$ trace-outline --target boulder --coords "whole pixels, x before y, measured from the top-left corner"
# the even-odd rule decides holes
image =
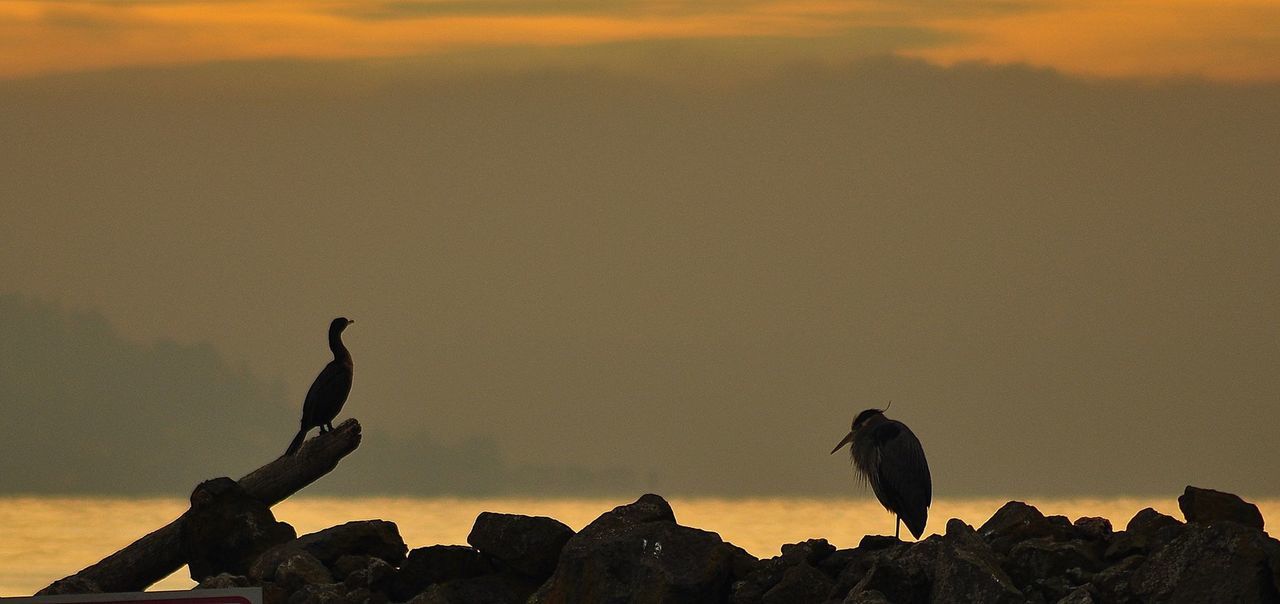
[[[825,539],[810,539],[799,543],[781,545],[780,549],[782,558],[790,560],[802,561],[810,565],[817,566],[827,557],[837,550]]]
[[[1075,531],[1080,538],[1091,541],[1106,541],[1110,539],[1113,534],[1113,527],[1109,519],[1098,517],[1080,517],[1074,523]]]
[[[285,545],[307,551],[327,566],[333,564],[343,555],[365,555],[379,558],[396,567],[405,559],[407,548],[394,523],[382,520],[351,521],[350,522],[305,535]]]
[[[1082,586],[1073,590],[1064,597],[1056,602],[1059,604],[1094,604],[1098,601],[1094,597],[1092,592],[1087,586]]]
[[[317,585],[334,583],[334,579],[327,568],[314,556],[305,551],[295,550],[275,570],[272,578],[273,582],[290,592],[295,592],[307,585]]]
[[[907,543],[894,539],[895,545],[888,545],[884,542],[878,541],[871,542],[873,547],[860,546],[851,550],[840,550],[823,560],[823,566],[829,569],[834,559],[845,558],[845,562],[836,576],[836,583],[832,593],[833,597],[838,598],[850,593],[868,574],[880,562],[898,555],[911,547]],[[864,588],[863,591],[869,591],[875,588]],[[864,537],[863,544],[868,543]]]
[[[241,575],[233,575],[229,573],[222,573],[205,579],[192,589],[214,589],[237,588],[249,587],[253,584],[248,577]]]
[[[932,571],[932,583],[929,602],[963,602],[1020,603],[1026,600],[1015,586],[1014,582],[1002,569],[995,554],[983,539],[968,525],[957,519],[950,519],[947,524],[942,549],[935,561]]]
[[[349,590],[363,589],[373,592],[386,592],[390,586],[397,570],[384,560],[374,557],[368,557],[364,567],[356,569],[346,574],[342,581]]]
[[[778,583],[762,595],[762,604],[820,604],[826,600],[834,585],[834,581],[807,561],[801,560],[796,564],[791,566],[786,570]]]
[[[258,582],[262,589],[263,597],[263,604],[287,604],[290,593],[282,587],[272,582]]]
[[[656,495],[648,494],[631,504],[620,506],[598,518],[571,538],[564,547],[554,574],[533,596],[531,602],[593,602],[605,604],[617,602],[664,602],[670,604],[723,601],[729,596],[735,569],[749,567],[738,561],[749,554],[723,540],[715,533],[678,525],[667,501]]]
[[[1104,604],[1115,604],[1126,603],[1135,601],[1131,587],[1131,579],[1134,572],[1145,560],[1145,555],[1132,555],[1117,562],[1097,573],[1091,581],[1097,601]]]
[[[1141,510],[1130,520],[1126,527],[1126,532],[1136,535],[1147,537],[1154,536],[1164,529],[1181,527],[1182,523],[1170,516],[1161,513],[1149,507]]]
[[[1010,501],[1003,506],[985,523],[977,530],[977,534],[997,553],[1005,556],[1018,542],[1040,537],[1052,537],[1062,529],[1056,527],[1036,508],[1025,503],[1017,501]]]
[[[469,578],[491,573],[495,571],[478,550],[467,546],[453,546],[437,545],[412,550],[391,580],[388,589],[388,594],[395,602],[403,602],[409,600],[434,584]]]
[[[297,534],[290,525],[277,521],[267,505],[249,495],[235,480],[224,477],[201,482],[191,494],[191,507],[184,517],[180,532],[180,547],[192,579],[199,582],[219,574],[246,575],[253,561],[267,549],[295,538]]]
[[[483,512],[478,516],[466,541],[482,553],[499,561],[500,565],[541,581],[549,577],[555,569],[562,549],[575,532],[571,528],[552,518]]]
[[[901,548],[887,548],[879,555],[872,558],[872,564],[860,580],[850,591],[848,595],[855,595],[875,590],[896,604],[914,604],[928,602],[933,578],[933,568],[944,548],[941,536],[933,535],[925,539]],[[840,593],[833,593],[836,598]]]
[[[1055,541],[1051,538],[1044,537],[1024,541],[1015,545],[1010,551],[1006,568],[1009,574],[1020,588],[1030,585],[1037,579],[1053,577],[1065,577],[1068,570],[1078,569],[1091,574],[1102,569],[1101,553],[1095,545],[1080,540],[1062,541]],[[1066,594],[1055,594],[1054,601]]]
[[[743,577],[732,585],[730,601],[736,604],[758,604],[764,601],[765,594],[781,582],[789,569],[802,564],[815,568],[823,572],[829,582],[835,579],[850,560],[850,554],[856,550],[844,550],[840,560],[834,561],[834,565],[819,568],[819,565],[825,564],[837,550],[824,539],[812,539],[798,543],[786,544],[781,547],[781,555],[765,560],[755,560],[748,556],[741,561],[747,563],[733,573],[735,577]],[[830,591],[831,585],[826,590]]]
[[[1256,505],[1245,501],[1236,495],[1209,489],[1203,489],[1188,485],[1177,501],[1187,523],[1209,523],[1217,521],[1232,521],[1259,530],[1264,530],[1264,519]]]
[[[828,555],[824,557],[817,563],[817,567],[825,573],[834,578],[839,577],[848,566],[865,553],[855,549],[840,549],[832,552]]]
[[[1103,554],[1106,560],[1117,560],[1138,554],[1148,554],[1157,551],[1181,533],[1185,525],[1172,517],[1158,512],[1151,508],[1145,508],[1137,513],[1129,522],[1125,531],[1115,533],[1108,547]]]
[[[1133,593],[1145,601],[1154,602],[1247,603],[1280,601],[1271,566],[1273,560],[1280,555],[1280,543],[1259,531],[1235,522],[1217,522],[1209,524],[1192,523],[1166,546],[1148,557],[1134,572],[1131,581]]]
[[[971,602],[1022,603],[1026,600],[999,564],[999,558],[971,526],[953,518],[947,524],[946,535],[935,535],[906,547],[893,547],[870,552],[870,558],[853,561],[843,572],[830,597],[850,601],[878,601],[879,597],[898,604],[937,602]],[[864,574],[862,578],[847,594],[843,592],[843,585],[870,561],[872,565]]]
[[[523,604],[539,585],[534,580],[525,575],[511,571],[497,573],[434,584],[409,601],[413,604]]]
[[[883,594],[874,590],[870,590],[856,593],[852,593],[842,601],[842,604],[894,604]]]
[[[370,560],[375,559],[371,556],[363,555],[342,555],[329,567],[335,579],[339,581],[344,581],[348,575],[356,571],[367,567]]]
[[[306,585],[292,593],[288,600],[288,604],[349,604],[345,588],[340,584],[328,584]]]
[[[860,541],[858,549],[872,551],[898,547],[909,544],[896,537],[876,535],[865,535]]]
[[[387,604],[389,601],[385,594],[377,591],[372,591],[364,587],[352,589],[348,585],[348,590],[345,596],[347,604]]]

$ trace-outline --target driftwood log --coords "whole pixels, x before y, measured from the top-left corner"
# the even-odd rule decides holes
[[[182,555],[180,544],[181,528],[187,513],[98,562],[41,590],[37,595],[49,595],[65,593],[141,591],[182,567],[186,562]],[[359,446],[361,438],[361,427],[355,419],[348,419],[331,432],[320,435],[306,442],[296,455],[281,457],[242,477],[238,482],[248,494],[269,506],[276,504],[333,470],[340,460]]]

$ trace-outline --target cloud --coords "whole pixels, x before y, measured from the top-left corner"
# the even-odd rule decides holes
[[[912,56],[948,65],[963,61],[1030,64],[1081,74],[1112,76],[1195,76],[1233,80],[1275,80],[1280,71],[1268,58],[1280,51],[1271,32],[1280,21],[1280,10],[1273,3],[1257,0],[1224,6],[1209,0],[1120,4],[1082,0],[1064,2],[1001,0],[970,2],[795,0],[692,2],[645,0],[598,2],[527,0],[459,0],[298,2],[290,0],[203,2],[180,0],[102,3],[85,0],[10,0],[0,5],[0,77],[137,66],[268,59],[324,60],[429,58],[451,63],[458,54],[504,64],[523,61],[532,49],[576,49],[589,56],[602,44],[648,44],[656,54],[673,41],[689,41],[713,47],[722,42],[721,53],[754,40],[772,40],[786,52],[750,56],[733,64],[738,74],[800,57],[821,62],[844,62],[872,51]]]

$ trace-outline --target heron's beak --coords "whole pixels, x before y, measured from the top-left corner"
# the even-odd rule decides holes
[[[848,444],[852,441],[854,437],[854,433],[852,431],[847,434],[831,452],[832,455]]]

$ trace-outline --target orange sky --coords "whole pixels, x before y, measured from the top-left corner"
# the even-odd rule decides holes
[[[0,77],[141,65],[179,64],[232,59],[410,57],[462,51],[504,49],[513,56],[530,47],[585,47],[599,43],[680,40],[782,39],[800,55],[838,60],[858,54],[859,38],[899,31],[865,52],[892,52],[945,64],[968,60],[1027,63],[1079,74],[1113,76],[1199,76],[1227,80],[1260,81],[1280,79],[1280,2],[1269,0],[1067,0],[1052,1],[765,0],[678,2],[667,0],[625,0],[606,2],[514,0],[425,0],[401,2],[362,0],[147,0],[126,2],[73,0],[0,0]]]

